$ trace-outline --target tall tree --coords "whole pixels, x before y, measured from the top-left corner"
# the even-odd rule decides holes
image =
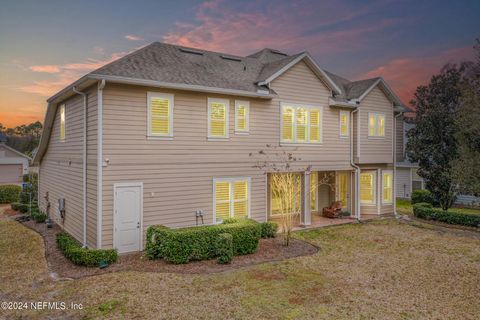
[[[458,114],[456,118],[457,132],[455,136],[457,140],[459,157],[452,162],[454,178],[458,185],[461,192],[469,194],[480,195],[480,94],[480,43],[477,39],[476,52],[476,61],[467,65],[464,78],[460,85],[460,89],[461,95],[459,103]]]
[[[415,127],[408,132],[407,153],[411,160],[419,163],[418,174],[426,180],[426,186],[433,194],[445,211],[453,204],[457,190],[457,186],[453,177],[452,162],[458,158],[458,148],[455,136],[456,130],[455,118],[461,93],[458,85],[462,77],[464,66],[446,65],[438,75],[434,75],[428,85],[418,87],[411,103],[416,109]]]
[[[33,151],[38,145],[43,127],[41,123],[39,121],[26,125],[21,125],[14,128],[5,128],[0,123],[0,132],[4,134],[7,138],[7,145],[21,152],[31,156]]]

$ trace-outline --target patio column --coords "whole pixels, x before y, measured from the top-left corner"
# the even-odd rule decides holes
[[[303,176],[302,179],[302,207],[300,219],[300,224],[303,226],[307,226],[311,225],[311,220],[310,197],[311,193],[310,182],[310,178],[311,172],[309,171],[305,171]]]

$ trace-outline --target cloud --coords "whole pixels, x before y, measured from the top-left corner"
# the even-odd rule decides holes
[[[426,57],[401,57],[393,59],[382,65],[363,73],[356,78],[361,79],[382,76],[393,88],[404,103],[409,102],[413,97],[415,91],[418,86],[428,84],[432,75],[437,74],[446,63],[457,63],[464,60],[468,60],[473,58],[474,52],[471,47],[462,47],[443,51],[435,55]]]
[[[144,39],[138,36],[132,35],[125,35],[125,37],[127,40],[134,41],[140,41],[144,40]]]
[[[52,73],[56,73],[60,72],[60,68],[58,66],[54,65],[40,65],[38,66],[33,66],[29,67],[30,70],[35,72]]]
[[[366,15],[380,6],[374,3],[370,6],[350,7],[355,5],[333,2],[306,1],[281,3],[273,1],[260,11],[257,3],[241,5],[220,0],[203,2],[196,10],[196,24],[180,22],[176,24],[175,28],[162,37],[165,42],[215,51],[226,51],[237,54],[248,54],[265,47],[269,47],[289,51],[297,52],[308,48],[313,54],[322,54],[353,50],[366,45],[368,41],[372,41],[368,35],[401,22],[398,20],[392,19],[365,21],[357,18]]]

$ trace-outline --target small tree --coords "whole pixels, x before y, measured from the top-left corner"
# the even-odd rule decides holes
[[[290,243],[295,219],[298,218],[301,212],[301,205],[295,200],[301,196],[301,188],[296,187],[298,179],[298,172],[310,171],[311,166],[303,167],[294,164],[302,159],[295,157],[293,152],[289,152],[276,146],[272,146],[267,144],[265,150],[260,150],[256,153],[249,153],[250,157],[257,157],[254,167],[263,171],[265,175],[272,173],[277,173],[270,176],[270,185],[272,189],[272,196],[279,199],[279,206],[281,223],[281,230],[283,237],[284,246],[288,246]]]

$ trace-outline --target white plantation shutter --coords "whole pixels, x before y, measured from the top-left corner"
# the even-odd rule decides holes
[[[293,125],[294,113],[292,108],[288,107],[283,107],[282,110],[282,140],[285,141],[292,141],[293,139]]]
[[[148,101],[149,99],[148,109],[149,127],[148,132],[149,136],[158,136],[173,137],[173,95],[169,94],[157,93],[148,93]]]
[[[321,138],[321,126],[320,128],[321,120],[321,114],[319,110],[317,109],[311,109],[310,112],[310,141],[313,142],[320,142]]]
[[[240,133],[245,133],[249,131],[249,117],[250,105],[248,101],[235,101],[235,130]]]
[[[238,218],[243,217],[247,217],[248,211],[248,181],[235,181],[233,189],[234,191],[234,202],[233,206],[234,208],[233,212],[233,216]]]
[[[349,134],[349,113],[342,111],[340,113],[340,132],[341,136],[348,136]]]
[[[289,143],[321,143],[322,139],[322,107],[318,107],[299,105],[282,104],[281,111],[281,141]]]
[[[215,210],[216,222],[220,222],[230,217],[230,206],[231,208],[230,193],[231,195],[230,186],[231,186],[230,182],[226,181],[227,182],[215,182]]]
[[[229,104],[228,100],[224,99],[212,99],[208,98],[208,137],[213,138],[228,138],[228,113]]]
[[[296,141],[299,142],[303,142],[307,141],[307,110],[301,107],[297,109],[295,114],[296,122],[295,120],[296,128]]]
[[[378,125],[377,123],[378,129],[378,136],[385,136],[385,116],[383,115],[378,115]]]
[[[250,194],[249,188],[250,178],[224,178],[217,180],[214,179],[215,193],[215,222],[218,223],[230,217],[243,218],[249,216],[249,208]]]

